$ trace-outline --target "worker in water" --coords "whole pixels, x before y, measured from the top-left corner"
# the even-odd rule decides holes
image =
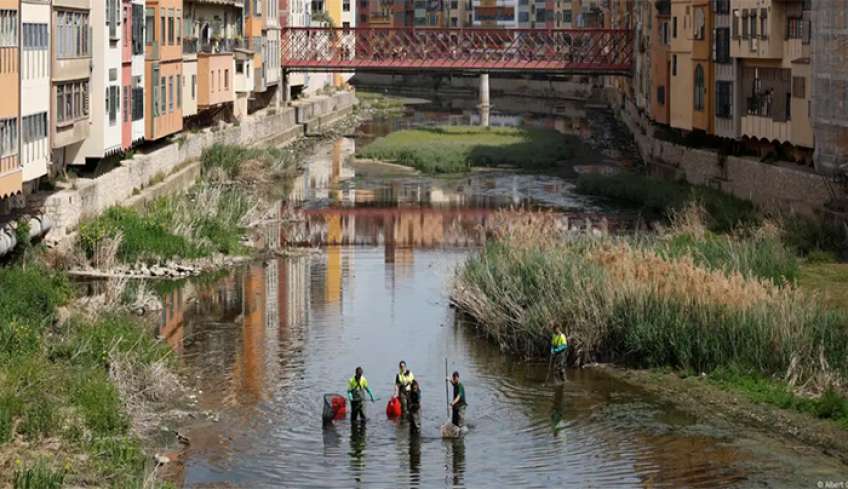
[[[467,405],[466,400],[465,390],[463,385],[460,381],[460,375],[456,370],[450,379],[448,379],[453,386],[453,399],[450,403],[450,407],[452,408],[452,422],[456,427],[461,428],[464,426],[465,409]]]
[[[421,392],[420,387],[417,381],[413,379],[410,384],[410,389],[408,395],[408,417],[410,424],[410,430],[412,433],[416,433],[420,432],[421,426],[420,414],[421,402]]]
[[[565,372],[567,356],[568,344],[567,338],[558,326],[552,336],[550,349],[550,353],[552,357],[552,364],[555,370],[555,372],[561,380],[565,380]]]
[[[407,367],[405,361],[399,361],[399,369],[395,379],[395,396],[397,396],[401,405],[401,412],[402,416],[407,414],[407,407],[411,385],[414,380],[414,375]]]
[[[375,400],[373,395],[368,386],[368,380],[364,377],[362,367],[356,367],[354,376],[350,378],[348,385],[348,398],[351,403],[351,422],[355,422],[359,416],[364,424],[367,420],[364,407],[364,396],[363,391],[367,392],[372,402]]]

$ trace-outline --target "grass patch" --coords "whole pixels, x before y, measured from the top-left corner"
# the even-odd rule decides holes
[[[572,149],[568,138],[552,129],[521,128],[485,128],[466,126],[443,126],[439,127],[397,131],[376,140],[361,150],[356,156],[393,162],[412,167],[428,174],[459,173],[469,171],[472,167],[487,166],[507,166],[531,169],[553,168],[557,163],[570,157]]]
[[[773,379],[754,373],[747,373],[734,368],[719,368],[708,377],[711,382],[725,389],[740,392],[752,401],[771,405],[783,409],[796,411],[810,414],[821,419],[827,419],[837,422],[844,428],[848,429],[848,400],[831,388],[826,390],[818,397],[805,397],[795,394],[786,383],[779,380]]]
[[[20,467],[16,468],[12,485],[13,489],[61,489],[65,479],[65,474],[64,470],[53,470],[44,461],[40,460],[30,467]]]
[[[64,484],[79,485],[96,480],[98,487],[122,488],[142,486],[146,460],[139,440],[133,435],[123,401],[111,379],[112,359],[118,355],[140,368],[167,360],[169,352],[166,346],[156,341],[135,317],[119,313],[106,313],[93,320],[75,316],[60,326],[53,324],[57,308],[71,300],[70,286],[62,276],[35,265],[17,266],[0,269],[0,344],[0,451],[6,451],[20,436],[28,445],[10,447],[21,461],[14,472],[0,473],[0,485],[9,484],[16,488],[35,488],[60,487]],[[85,453],[88,459],[60,471],[40,461],[38,447],[47,439],[51,440],[52,450],[59,446],[59,455],[69,457]]]
[[[812,291],[820,295],[822,301],[826,306],[839,309],[848,313],[848,263],[806,263],[800,267],[799,286],[804,289]]]

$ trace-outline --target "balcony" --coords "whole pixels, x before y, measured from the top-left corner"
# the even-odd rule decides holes
[[[240,39],[214,39],[206,42],[198,43],[198,52],[214,54],[221,53],[231,53],[236,49],[246,49],[245,42]]]
[[[199,43],[197,39],[183,39],[183,54],[196,54],[198,51],[198,45]]]

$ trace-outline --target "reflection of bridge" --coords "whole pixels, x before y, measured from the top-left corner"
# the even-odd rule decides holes
[[[369,71],[376,72],[413,71],[508,72],[563,74],[631,75],[633,52],[633,32],[625,29],[489,29],[467,28],[355,28],[295,27],[284,29],[282,37],[282,68],[291,71]]]

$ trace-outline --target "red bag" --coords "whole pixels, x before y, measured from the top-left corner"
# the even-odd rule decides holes
[[[339,420],[344,418],[346,414],[346,402],[343,396],[337,396],[332,399],[332,407],[334,414],[334,419]]]
[[[394,396],[388,401],[386,409],[386,414],[388,418],[396,418],[401,416],[401,405],[398,397]]]

